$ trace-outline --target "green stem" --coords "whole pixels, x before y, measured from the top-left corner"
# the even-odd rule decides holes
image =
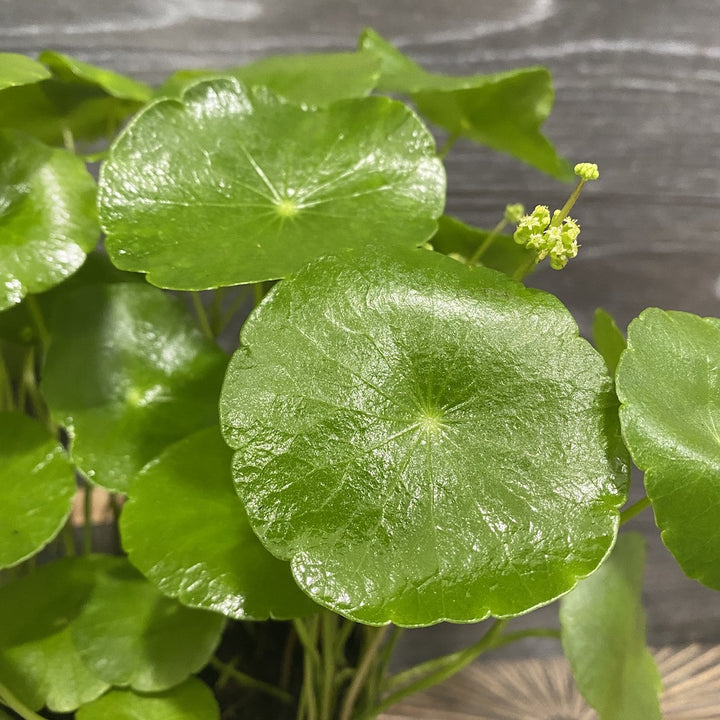
[[[209,307],[209,323],[214,337],[218,336],[220,329],[220,325],[222,313],[222,302],[227,290],[227,287],[222,287],[215,290]]]
[[[74,534],[74,529],[70,521],[68,521],[62,531],[62,539],[66,557],[73,557],[77,555],[76,550]]]
[[[577,200],[586,182],[582,177],[573,191],[558,215],[552,220],[551,225],[556,227],[560,225],[567,216]]]
[[[403,629],[394,625],[391,628],[388,640],[382,648],[376,667],[375,671],[369,683],[370,686],[368,695],[371,699],[372,704],[376,704],[381,694],[381,688],[396,646],[398,641],[403,633]]]
[[[265,293],[264,282],[258,282],[253,285],[254,303],[254,308],[261,302],[264,297]]]
[[[389,625],[374,629],[374,635],[368,645],[356,670],[344,699],[340,715],[338,720],[351,720],[356,701],[363,686],[363,684],[376,658],[382,644],[389,629]]]
[[[0,703],[8,707],[20,716],[24,720],[47,720],[33,711],[18,699],[8,688],[1,684],[0,685]]]
[[[44,321],[40,307],[35,296],[29,293],[25,298],[30,315],[38,335],[44,354],[49,344],[50,334]]]
[[[240,291],[226,311],[220,319],[216,328],[216,334],[220,335],[227,326],[234,316],[247,300],[248,295],[244,288],[240,290]]]
[[[390,695],[374,708],[360,716],[359,720],[369,720],[403,699],[411,695],[424,690],[450,677],[468,665],[484,652],[497,645],[501,633],[508,621],[504,619],[497,619],[487,632],[476,643],[465,649],[421,664],[392,678],[390,685],[395,686],[401,683],[405,686]]]
[[[337,631],[337,619],[335,615],[329,612],[324,612],[322,616],[322,633],[321,638],[323,667],[321,681],[320,720],[332,720],[334,702],[335,678],[335,646]]]
[[[71,130],[68,126],[62,126],[62,132],[63,142],[66,150],[74,154],[76,150],[75,145],[74,138],[73,134]]]
[[[0,411],[11,411],[15,409],[13,387],[2,350],[0,348]]]
[[[444,143],[438,151],[438,159],[444,160],[452,148],[460,137],[459,133],[453,131],[448,137]]]
[[[83,503],[84,520],[83,527],[83,554],[87,555],[92,553],[92,532],[93,528],[92,509],[92,495],[93,489],[91,484],[85,480]]]
[[[650,499],[646,496],[631,505],[621,512],[620,517],[620,525],[624,524],[639,514],[651,505]]]
[[[348,664],[345,652],[345,648],[354,630],[360,626],[357,623],[343,619],[342,624],[337,636],[336,647],[336,664],[341,667],[345,667]]]
[[[498,222],[485,239],[478,247],[471,257],[468,264],[472,265],[476,264],[484,255],[500,232],[504,229],[508,222],[504,218]]]
[[[523,279],[526,275],[530,273],[537,263],[537,257],[533,254],[527,260],[516,269],[512,276],[514,279],[519,281]]]
[[[279,686],[283,689],[289,688],[291,680],[293,668],[293,662],[298,638],[297,633],[293,627],[289,627],[288,634],[283,654],[281,666],[281,672]]]
[[[219,672],[222,677],[229,678],[235,681],[238,685],[257,690],[276,698],[285,704],[291,704],[293,700],[292,696],[287,692],[269,683],[257,679],[243,672],[238,670],[230,664],[223,661],[216,657],[209,661],[210,666]]]
[[[214,336],[204,307],[199,292],[193,291],[191,294],[193,305],[201,328],[206,337],[211,340],[214,340]]]
[[[306,619],[297,618],[292,621],[304,651],[303,660],[303,683],[301,693],[301,704],[298,717],[310,720],[318,720],[318,707],[316,681],[316,671],[320,673],[321,663],[320,655],[316,646],[318,631],[319,619],[317,615]]]

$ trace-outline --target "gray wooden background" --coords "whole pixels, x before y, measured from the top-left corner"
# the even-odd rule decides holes
[[[533,282],[557,295],[571,307],[585,330],[595,306],[602,305],[624,324],[648,305],[720,316],[720,0],[409,0],[0,0],[0,50],[32,54],[49,47],[156,83],[180,67],[234,65],[272,53],[352,48],[362,27],[370,24],[432,70],[454,73],[494,72],[522,65],[545,64],[554,73],[557,101],[546,130],[562,153],[574,161],[592,160],[601,167],[601,181],[589,186],[576,213],[583,226],[581,256],[562,272],[540,271]],[[449,212],[482,226],[493,226],[508,201],[561,205],[569,189],[509,158],[460,142],[448,157]],[[660,543],[648,512],[632,523],[650,536],[646,594],[651,643],[720,642],[720,596],[685,578]],[[477,636],[479,628],[446,626],[409,634],[405,652],[423,656]],[[519,652],[533,653],[548,650],[547,640],[524,645]],[[541,610],[542,622],[553,623],[555,609]],[[519,625],[538,623],[536,616],[519,621]]]

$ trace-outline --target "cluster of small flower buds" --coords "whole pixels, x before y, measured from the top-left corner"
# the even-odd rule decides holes
[[[577,255],[578,249],[577,238],[581,229],[577,222],[569,216],[559,220],[560,211],[556,210],[551,218],[548,206],[536,206],[532,213],[521,217],[513,237],[516,242],[536,252],[538,261],[548,257],[552,268],[558,270],[563,268],[569,260]]]
[[[577,238],[580,232],[579,224],[567,214],[585,182],[598,179],[599,175],[597,165],[590,163],[579,163],[574,167],[575,174],[580,177],[580,183],[563,210],[555,210],[551,216],[548,206],[537,205],[531,214],[522,216],[517,222],[517,228],[513,236],[515,242],[529,249],[534,250],[538,261],[549,257],[550,266],[556,270],[563,269],[570,259],[576,257],[578,250]]]

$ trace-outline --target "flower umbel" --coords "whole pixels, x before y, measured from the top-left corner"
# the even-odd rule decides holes
[[[569,260],[577,256],[578,248],[577,238],[580,232],[580,225],[568,214],[586,182],[598,179],[599,175],[597,165],[590,163],[578,163],[574,169],[576,174],[581,180],[562,209],[554,211],[551,217],[547,206],[538,205],[531,214],[520,217],[513,239],[519,244],[536,252],[536,263],[549,256],[550,267],[556,270],[563,269]]]

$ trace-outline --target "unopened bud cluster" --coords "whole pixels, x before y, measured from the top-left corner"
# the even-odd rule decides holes
[[[521,217],[513,237],[516,242],[536,252],[538,261],[548,256],[551,268],[558,270],[563,268],[569,260],[577,255],[578,249],[577,238],[581,229],[577,222],[569,216],[559,221],[560,210],[556,210],[551,218],[548,206],[537,206],[530,215]]]

